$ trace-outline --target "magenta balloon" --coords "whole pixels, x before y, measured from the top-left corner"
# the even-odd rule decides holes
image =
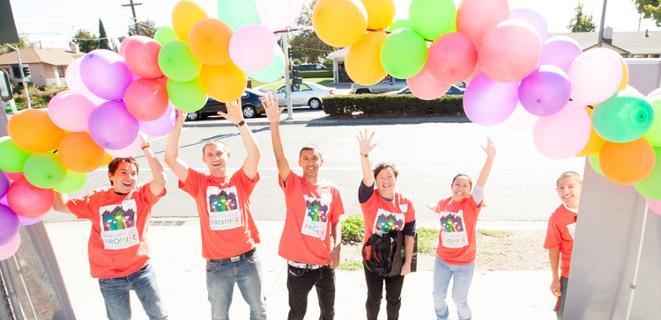
[[[139,121],[140,131],[149,136],[154,137],[159,137],[167,135],[174,127],[176,120],[176,113],[172,104],[169,104],[164,114],[159,118],[155,120],[151,121]]]
[[[650,211],[656,214],[661,216],[661,200],[658,200],[646,199],[646,202]]]
[[[240,28],[233,33],[229,45],[229,53],[232,60],[237,66],[246,72],[259,72],[269,67],[273,60],[275,53],[277,43],[274,35],[268,27],[261,25],[247,25]]]
[[[3,198],[6,194],[8,190],[10,183],[9,178],[3,173],[5,172],[0,171],[0,198]]]
[[[559,111],[566,105],[569,100],[571,92],[571,86],[568,77],[564,71],[556,66],[546,65],[542,65],[541,67],[525,78],[524,78],[519,87],[519,98],[521,103],[527,111],[535,115],[542,116],[548,116],[554,114]]]
[[[0,246],[4,245],[10,241],[14,237],[18,231],[19,225],[19,221],[18,217],[8,206],[0,204]]]
[[[413,77],[407,79],[407,84],[413,95],[414,95],[420,99],[427,100],[434,100],[444,95],[449,89],[450,85],[441,81],[432,74],[427,64],[423,69],[423,70]]]
[[[80,72],[81,78],[86,87],[94,94],[102,98],[109,100],[122,100],[125,92],[134,77],[120,55],[112,51],[103,49],[97,49],[86,54],[83,58],[80,64]]]
[[[98,105],[108,100],[103,99],[93,94],[84,84],[81,78],[80,71],[80,64],[83,58],[81,57],[76,59],[69,63],[66,70],[65,75],[65,79],[68,87],[71,91],[79,93],[83,95],[89,99],[93,104]]]
[[[456,83],[464,81],[468,78],[475,69],[477,62],[477,52],[474,45],[468,37],[458,32],[452,32],[442,36],[433,43],[429,49],[428,54],[427,67],[434,76],[440,80],[447,83]]]
[[[561,111],[551,116],[539,118],[533,131],[533,136],[534,144],[541,153],[550,158],[557,159],[563,159],[572,157],[582,150],[589,140],[591,132],[591,120],[584,106],[576,102],[570,101]]]
[[[59,93],[50,100],[47,110],[50,118],[53,122],[56,125],[62,129],[72,132],[84,132],[88,130],[88,121],[91,114],[96,107],[89,99],[82,94],[68,90]]]
[[[521,21],[528,24],[536,30],[540,36],[543,42],[547,37],[548,33],[547,26],[546,22],[543,16],[537,12],[532,10],[523,8],[515,9],[510,11],[509,20],[516,20]]]
[[[572,38],[565,36],[556,36],[548,39],[545,43],[540,61],[540,65],[555,65],[568,73],[572,63],[582,52],[580,44]]]
[[[471,121],[477,124],[487,126],[495,125],[505,120],[513,113],[518,102],[518,83],[514,82],[509,83],[496,81],[491,79],[486,75],[482,73],[474,78],[467,88],[465,92],[463,101],[465,113]]]
[[[105,149],[106,152],[114,158],[118,158],[135,157],[141,153],[141,139],[139,134],[130,144],[123,148],[119,149]]]
[[[119,101],[108,101],[97,108],[91,115],[89,121],[90,134],[96,143],[103,148],[116,150],[124,148],[133,142],[138,135],[139,127],[138,121],[130,114],[123,103]]]
[[[21,242],[19,233],[16,233],[7,243],[1,246],[0,247],[0,261],[5,260],[13,256],[17,251],[20,246]]]
[[[7,201],[10,207],[17,215],[32,218],[44,215],[52,208],[54,201],[54,195],[51,189],[43,189],[33,186],[26,179],[22,178],[13,182],[7,194]]]

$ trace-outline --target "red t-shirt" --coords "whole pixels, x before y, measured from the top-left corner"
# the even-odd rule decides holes
[[[439,215],[441,227],[439,234],[439,242],[436,254],[447,263],[455,265],[466,264],[473,262],[476,256],[476,243],[475,234],[476,224],[481,208],[481,203],[478,205],[472,195],[459,202],[453,201],[452,197],[439,201],[435,210]]]
[[[126,195],[121,195],[114,192],[112,188],[96,190],[85,196],[69,200],[67,204],[68,209],[79,218],[92,221],[92,227],[88,244],[88,255],[92,277],[105,279],[122,277],[132,274],[146,265],[149,260],[148,244],[146,239],[147,223],[152,208],[166,192],[165,188],[159,195],[153,195],[147,183]]]
[[[389,201],[380,196],[378,189],[373,192],[371,196],[366,202],[361,204],[361,209],[364,220],[364,242],[366,242],[373,233],[386,234],[394,230],[399,231],[403,231],[405,224],[415,220],[415,211],[412,202],[406,197],[400,193],[396,193],[392,201]]]
[[[549,219],[547,232],[545,241],[544,248],[549,249],[559,247],[561,262],[561,276],[568,278],[569,276],[569,271],[574,239],[577,214],[567,209],[564,205],[560,205],[554,212]]]
[[[253,179],[249,179],[242,169],[236,171],[231,178],[223,177],[215,177],[201,173],[189,168],[186,182],[179,182],[179,187],[194,198],[200,220],[202,243],[202,256],[207,259],[223,259],[239,255],[253,249],[259,241],[259,235],[250,210],[250,196],[259,178],[258,173]]]
[[[330,232],[333,224],[338,223],[340,215],[344,213],[343,204],[337,187],[326,181],[314,185],[309,183],[302,177],[291,171],[285,182],[279,178],[279,184],[285,193],[286,211],[285,224],[279,246],[279,255],[288,260],[300,263],[320,265],[327,265],[331,251]]]

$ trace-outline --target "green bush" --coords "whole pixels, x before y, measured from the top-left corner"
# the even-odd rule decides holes
[[[323,63],[321,64],[324,66],[328,68],[332,68],[334,64],[332,59],[325,59]]]
[[[326,114],[337,117],[372,117],[376,116],[381,117],[416,116],[465,116],[463,109],[463,96],[451,95],[446,95],[438,99],[429,101],[419,99],[412,95],[398,94],[389,94],[371,95],[363,94],[361,95],[341,95],[324,98],[324,102],[323,107]]]
[[[63,91],[68,89],[65,87],[43,87],[43,89],[38,88],[33,86],[28,86],[30,96],[32,103],[32,108],[42,108],[47,107],[48,103],[54,96]],[[21,91],[13,96],[18,110],[21,110],[27,108],[27,104],[25,102],[25,98],[24,93]]]
[[[310,78],[333,78],[333,71],[331,70],[314,70],[310,71],[302,71],[298,72],[298,77],[305,78],[305,79]]]
[[[434,255],[437,243],[439,230],[438,229],[428,228],[422,227],[424,228],[417,228],[416,231],[418,238],[418,252],[424,254],[429,254]]]
[[[347,244],[362,243],[364,235],[364,223],[363,219],[361,215],[352,215],[343,221],[341,225],[342,231],[342,243]]]

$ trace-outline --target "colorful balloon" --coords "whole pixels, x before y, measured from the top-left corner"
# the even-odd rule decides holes
[[[224,22],[217,19],[208,18],[198,21],[192,28],[189,37],[189,45],[192,55],[202,64],[216,66],[225,64],[230,62],[230,56],[229,47],[232,36],[232,30]],[[189,81],[190,79],[181,81]]]
[[[389,26],[393,21],[395,14],[395,5],[393,0],[360,0],[366,9],[368,20],[368,24],[367,28],[370,30],[382,30]]]
[[[159,118],[155,120],[151,121],[139,121],[140,131],[145,134],[152,137],[159,137],[167,135],[174,127],[176,118],[176,113],[172,104],[168,104],[167,108],[163,115]]]
[[[592,122],[596,132],[606,140],[621,143],[630,142],[640,138],[651,128],[654,118],[654,113],[652,107],[644,98],[622,91],[597,106],[592,113]]]
[[[329,45],[336,47],[344,47],[352,45],[362,38],[367,29],[367,17],[362,4],[356,0],[319,0],[313,9],[312,22],[315,31],[317,35],[321,40]]]
[[[95,143],[88,133],[72,133],[65,136],[60,143],[57,155],[64,166],[74,171],[83,173],[92,171],[103,165],[104,157],[104,149]]]
[[[485,34],[479,47],[478,56],[479,63],[481,70],[491,78],[498,81],[507,82],[519,81],[536,69],[541,58],[542,46],[541,39],[535,30],[527,24],[517,21],[505,21]]]
[[[616,183],[628,185],[635,184],[647,178],[653,171],[655,164],[655,152],[651,145],[644,139],[639,139],[634,141],[626,143],[620,143],[606,142],[599,153],[600,163],[600,167],[607,178]]]
[[[604,174],[600,167],[599,162],[599,155],[597,154],[593,154],[588,157],[589,161],[590,164],[593,170],[600,175],[604,176]]]
[[[5,175],[5,173],[0,171],[0,198],[3,198],[6,194],[10,184],[9,178]]]
[[[91,113],[97,107],[88,98],[81,94],[68,90],[60,92],[49,101],[47,111],[52,122],[60,128],[67,131],[74,132],[83,132],[88,130],[88,120]]]
[[[581,151],[576,156],[590,156],[599,153],[606,141],[598,134],[596,132],[592,126],[591,128],[590,137],[587,143]],[[592,108],[585,108],[591,118],[592,114]]]
[[[4,136],[6,137],[0,137],[0,154],[3,154],[0,158],[0,169],[6,173],[22,172],[25,160],[31,155],[31,153],[20,148],[12,141],[10,137]],[[9,178],[13,180],[11,176]]]
[[[568,73],[573,62],[582,52],[581,46],[577,41],[570,37],[564,36],[555,36],[550,38],[545,42],[540,61],[540,65],[554,65],[562,69]]]
[[[392,33],[393,32],[398,29],[403,28],[409,28],[413,29],[414,27],[412,23],[408,20],[404,19],[398,19],[400,20],[396,20],[385,30]]]
[[[397,78],[406,79],[416,75],[423,69],[427,58],[427,46],[425,41],[422,36],[412,29],[406,28],[401,28],[388,35],[384,41],[381,50],[381,61],[384,68],[389,74]]]
[[[172,104],[179,109],[186,112],[194,112],[199,110],[204,106],[207,101],[207,96],[198,77],[193,80],[185,83],[179,83],[168,79],[167,90],[169,98]]]
[[[661,200],[661,148],[654,148],[656,162],[652,171],[645,179],[637,183],[634,187],[640,194],[649,199],[657,200]]]
[[[276,48],[271,64],[265,69],[261,71],[257,72],[248,73],[249,77],[256,80],[260,82],[267,83],[279,80],[283,77],[285,68],[285,60],[283,52],[280,48]]]
[[[24,175],[26,180],[35,187],[47,189],[52,188],[60,184],[64,179],[67,169],[62,164],[56,155],[48,153],[44,154],[34,154],[27,159],[24,166]]]
[[[244,0],[240,1],[232,0],[218,0],[217,2],[218,18],[228,24],[232,31],[236,31],[242,27],[249,25],[255,25],[261,23],[256,7],[255,0]]]
[[[195,3],[187,0],[181,0],[175,6],[172,15],[172,27],[179,40],[185,43],[188,42],[190,32],[194,24],[203,19],[207,18],[207,14]]]
[[[94,105],[98,105],[108,100],[99,97],[94,94],[86,87],[81,78],[80,71],[80,64],[83,58],[84,57],[80,57],[70,62],[66,69],[65,74],[65,79],[67,86],[71,91],[79,93],[83,95],[89,99]]]
[[[274,54],[279,48],[277,45],[276,38],[272,32],[266,27],[261,25],[248,25],[238,29],[232,36],[229,45],[229,54],[233,63],[246,72],[259,72],[269,67],[273,61]]]
[[[558,112],[552,115],[539,118],[535,126],[533,133],[533,138],[535,145],[540,152],[546,156],[553,159],[559,159],[570,158],[583,149],[589,139],[590,133],[590,119],[588,114],[583,106],[574,102],[568,102],[564,108]]]
[[[168,97],[166,89],[158,80],[150,79],[137,79],[128,88],[125,95],[124,100],[127,109],[131,114],[135,118],[142,121],[148,121],[155,120],[162,116],[168,105]]]
[[[648,206],[649,211],[650,211],[658,215],[661,215],[661,201],[649,199],[646,199],[646,202]]]
[[[117,158],[135,157],[141,154],[141,143],[142,145],[141,137],[138,135],[130,144],[123,148],[114,150],[110,149],[106,149],[106,152],[112,156],[112,157]]]
[[[54,195],[51,189],[42,189],[34,186],[24,179],[20,179],[13,182],[7,195],[7,201],[11,209],[18,215],[22,217],[32,218],[41,216],[48,212],[52,208],[54,201]]]
[[[8,207],[4,205],[0,204],[0,248],[8,243],[17,234],[19,226],[19,220],[16,214]]]
[[[519,89],[519,96],[521,103],[530,113],[540,116],[547,116],[555,114],[565,106],[569,100],[571,92],[571,86],[568,77],[564,71],[556,66],[548,65],[542,65],[535,71],[522,80]]]
[[[418,32],[427,40],[434,41],[444,34],[456,31],[457,8],[452,0],[412,0],[409,9],[409,17],[414,29]]]
[[[83,58],[80,64],[80,75],[83,82],[90,92],[101,98],[109,100],[121,100],[127,87],[133,81],[133,76],[131,72],[120,55],[112,51],[104,49],[97,49],[86,54]]]
[[[70,170],[66,174],[64,180],[58,185],[54,187],[54,191],[61,193],[69,193],[77,191],[86,183],[87,175],[83,173],[80,173]]]
[[[596,105],[606,100],[616,92],[622,80],[623,70],[617,53],[608,49],[598,48],[589,50],[583,53],[576,58],[571,66],[568,74],[572,85],[572,99],[585,105]]]
[[[105,149],[111,149],[115,150],[124,148],[132,142],[138,134],[139,129],[137,120],[130,114],[123,103],[119,101],[110,101],[98,107],[92,114],[89,121],[90,134],[96,143]]]
[[[480,48],[483,36],[490,30],[496,27],[499,23],[509,18],[509,6],[507,0],[492,0],[488,1],[478,0],[463,0],[459,6],[457,13],[457,30],[468,37],[472,41],[476,48]]]
[[[645,137],[653,146],[657,147],[661,147],[661,96],[651,98],[649,102],[653,110],[654,116],[652,123],[649,129],[645,135]]]
[[[9,119],[7,130],[14,143],[22,149],[34,152],[47,152],[56,148],[64,134],[64,131],[55,125],[51,120],[46,110],[40,109],[27,109],[17,113]]]
[[[165,26],[163,27],[158,28],[154,36],[154,40],[161,44],[161,46],[162,46],[172,41],[178,40],[177,36],[172,28]]]
[[[0,247],[0,261],[5,260],[13,256],[17,252],[19,247],[21,243],[20,239],[20,234],[17,232],[7,243],[1,246]]]
[[[198,76],[201,68],[201,64],[193,56],[190,50],[186,44],[180,41],[172,41],[162,47],[158,57],[159,65],[163,73],[167,76],[169,80],[180,82],[187,82],[193,80]]]
[[[247,86],[247,78],[246,74],[232,63],[221,66],[204,66],[200,75],[200,82],[208,95],[221,102],[227,102],[235,100],[241,97]]]
[[[479,125],[488,126],[495,125],[502,122],[510,116],[514,111],[518,102],[518,83],[514,82],[509,83],[494,81],[484,74],[479,74],[470,84],[464,94],[464,111],[470,120]]]
[[[433,43],[429,49],[429,53],[427,62],[430,72],[441,81],[447,83],[456,83],[461,82],[467,79],[475,69],[477,62],[477,52],[472,42],[463,34],[456,32],[452,32],[442,36]]]
[[[436,78],[431,72],[428,66],[426,66],[420,73],[413,77],[407,79],[407,84],[413,95],[423,100],[434,100],[444,95],[448,90],[451,84],[444,83]]]
[[[542,40],[545,41],[547,37],[548,33],[547,25],[545,20],[543,16],[539,13],[533,10],[528,9],[524,8],[518,8],[510,11],[509,20],[514,20],[523,22],[529,25],[535,29]]]
[[[275,31],[280,30],[284,30],[288,26],[294,23],[303,6],[303,0],[255,0],[258,14],[261,20],[261,24],[266,26]]]
[[[345,60],[345,65],[347,73],[353,81],[362,85],[372,85],[381,81],[387,74],[381,63],[381,48],[387,34],[383,31],[367,32],[363,38],[349,48]]]
[[[126,64],[132,73],[142,78],[152,79],[156,79],[163,76],[158,63],[158,56],[162,46],[160,43],[151,38],[144,36],[134,35],[123,41],[122,46],[124,50],[123,56]]]

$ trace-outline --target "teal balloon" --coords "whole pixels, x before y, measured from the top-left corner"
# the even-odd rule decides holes
[[[408,28],[401,28],[388,35],[384,41],[381,50],[381,59],[384,69],[391,75],[397,78],[406,79],[415,76],[423,69],[427,59],[427,47],[426,42],[421,35],[412,29]]]
[[[21,149],[7,136],[3,136],[5,137],[0,137],[0,171],[15,173],[23,171],[24,164],[28,157],[30,157],[31,153],[27,151]]]
[[[170,42],[178,40],[178,39],[173,29],[169,27],[165,26],[166,27],[162,27],[158,28],[154,36],[154,39],[162,45],[164,45]]]
[[[60,193],[69,193],[77,191],[84,185],[87,179],[87,174],[75,172],[70,170],[66,174],[64,180],[58,185],[53,189]]]
[[[198,78],[191,81],[183,83],[175,82],[168,78],[167,87],[167,91],[169,99],[176,108],[186,112],[194,112],[200,110],[206,103],[208,98]]]
[[[31,184],[36,187],[44,189],[50,189],[55,187],[64,181],[67,169],[63,166],[57,157],[53,154],[48,153],[46,154],[35,154],[29,157],[25,162],[23,170],[26,180]]]
[[[171,41],[163,46],[160,51],[158,57],[159,66],[162,72],[170,79],[177,82],[187,82],[193,80],[199,75],[201,68],[201,64],[193,56],[190,50],[186,44],[180,41]]]
[[[392,32],[398,29],[403,28],[413,28],[413,24],[408,20],[404,19],[398,19],[400,20],[396,20],[386,29],[388,32]]]
[[[656,163],[654,168],[651,174],[645,179],[638,183],[634,185],[635,188],[640,194],[649,199],[656,200],[661,200],[661,148],[654,148],[655,153],[656,157]]]
[[[412,0],[409,9],[409,17],[414,29],[424,36],[426,40],[434,41],[444,34],[450,32],[456,31],[456,23],[457,9],[453,0]],[[480,19],[480,17],[473,17],[476,19]]]
[[[596,107],[593,112],[592,117],[593,126],[596,132],[607,141],[618,143],[624,143],[633,141],[642,137],[651,128],[654,118],[654,113],[651,105],[643,98],[634,94],[623,92],[618,93]]]
[[[599,156],[598,154],[594,154],[588,157],[589,161],[590,164],[593,170],[600,175],[604,176],[603,172],[601,169],[599,160]]]
[[[256,80],[260,82],[266,83],[276,81],[281,79],[284,74],[285,66],[285,59],[282,50],[278,49],[277,48],[272,64],[264,70],[259,72],[249,73],[248,74],[249,77]]]
[[[230,27],[233,32],[246,25],[255,24],[260,24],[261,20],[257,12],[257,8],[254,0],[218,0],[217,11],[218,9],[218,18],[224,22]],[[271,14],[277,14],[276,12]]]

